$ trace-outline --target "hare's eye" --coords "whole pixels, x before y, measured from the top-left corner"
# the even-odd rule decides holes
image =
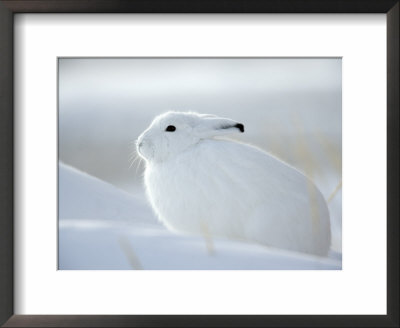
[[[176,130],[176,127],[172,125],[169,125],[165,130],[165,131],[172,132]]]

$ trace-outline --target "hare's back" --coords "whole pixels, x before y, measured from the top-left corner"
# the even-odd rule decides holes
[[[199,148],[199,154],[196,162],[200,165],[207,167],[208,172],[218,178],[218,176],[228,178],[240,188],[249,189],[248,191],[254,197],[264,197],[266,192],[270,192],[276,195],[282,194],[289,195],[301,195],[307,192],[308,183],[312,182],[299,171],[273,156],[258,148],[247,144],[225,140],[206,140]]]
[[[299,171],[273,156],[257,148],[250,145],[224,140],[214,140],[213,148],[210,140],[209,146],[204,145],[204,150],[208,155],[198,157],[213,159],[208,161],[212,166],[207,169],[208,174],[214,179],[224,180],[229,187],[224,191],[246,208],[257,208],[257,211],[263,211],[268,215],[284,221],[295,222],[300,225],[313,220],[328,223],[329,219],[329,214],[325,199],[312,181]]]
[[[215,170],[216,174],[223,176],[230,180],[230,189],[225,192],[232,194],[232,198],[242,205],[243,210],[242,217],[251,218],[245,222],[247,233],[255,240],[272,244],[278,246],[322,255],[326,253],[330,244],[330,228],[329,211],[324,197],[312,181],[299,171],[271,155],[253,146],[229,141],[218,141],[218,152],[214,154],[216,163],[219,169]]]

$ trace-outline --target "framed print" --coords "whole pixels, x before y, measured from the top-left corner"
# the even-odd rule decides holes
[[[175,326],[398,326],[398,85],[399,1],[308,2],[290,0],[281,2],[182,3],[134,2],[1,1],[1,61],[2,65],[1,156],[1,325],[10,326]]]

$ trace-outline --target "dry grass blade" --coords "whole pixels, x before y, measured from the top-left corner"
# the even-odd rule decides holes
[[[280,123],[276,121],[275,120],[274,124],[270,124],[267,128],[268,129],[271,136],[269,139],[270,140],[269,147],[268,151],[272,154],[277,158],[283,160],[286,156],[286,151],[285,147],[282,147],[282,143],[280,139],[277,137],[281,135],[281,130]]]
[[[329,157],[330,161],[333,165],[336,171],[340,178],[342,175],[342,163],[340,153],[338,149],[320,132],[316,135],[318,135],[318,139],[320,143],[324,148],[325,152]],[[338,184],[335,189],[328,198],[327,201],[328,203],[332,201],[337,193],[342,187],[342,180],[341,178]]]
[[[342,181],[341,179],[338,185],[337,185],[335,189],[331,194],[327,200],[328,203],[332,201],[337,193],[342,187]]]
[[[143,270],[143,267],[140,261],[130,244],[128,239],[125,237],[121,236],[118,240],[120,246],[128,260],[133,270]]]
[[[294,124],[298,130],[296,142],[297,141],[296,149],[297,155],[306,175],[310,180],[307,184],[307,189],[309,197],[310,204],[310,208],[312,223],[314,231],[318,231],[319,219],[319,210],[318,206],[316,190],[313,185],[311,181],[313,176],[316,169],[316,165],[314,162],[312,153],[309,149],[306,141],[304,135],[303,127],[298,118],[296,120],[294,117]]]
[[[206,245],[207,253],[212,256],[213,255],[215,254],[215,249],[212,237],[210,233],[207,225],[203,222],[201,224],[202,235],[205,241]]]
[[[320,132],[317,133],[317,138],[320,143],[323,147],[324,148],[324,152],[328,155],[330,161],[333,165],[335,169],[339,176],[343,175],[342,174],[342,163],[341,159],[340,152],[334,144],[324,135]]]

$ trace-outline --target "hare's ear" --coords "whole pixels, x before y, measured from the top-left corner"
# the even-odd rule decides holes
[[[230,134],[235,133],[244,133],[244,125],[230,119],[217,117],[218,116],[207,115],[203,115],[199,120],[197,124],[194,129],[197,135],[201,138],[210,138],[216,136],[221,136]]]

